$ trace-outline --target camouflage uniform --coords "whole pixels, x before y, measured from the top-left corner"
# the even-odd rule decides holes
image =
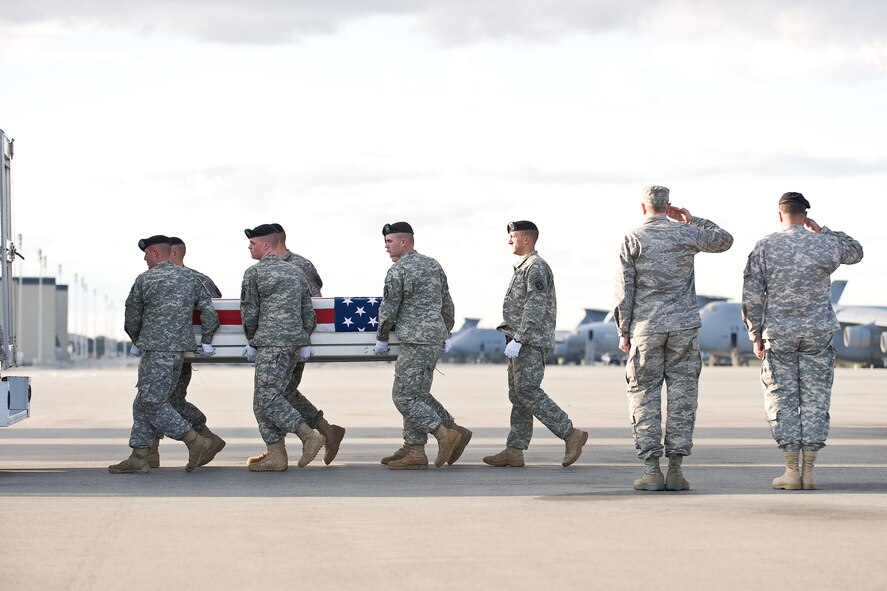
[[[666,455],[686,456],[691,453],[698,394],[698,378],[702,367],[698,344],[698,329],[701,324],[695,289],[694,256],[700,252],[724,252],[732,246],[733,236],[709,220],[693,216],[689,224],[670,222],[664,213],[646,217],[642,225],[624,237],[620,254],[621,269],[617,277],[615,316],[619,336],[630,338],[631,345],[626,370],[628,403],[638,457],[645,460],[663,456],[661,409],[663,380],[667,388],[667,413],[664,451]]]
[[[287,432],[296,432],[304,418],[285,398],[284,394],[298,360],[299,348],[310,345],[310,334],[317,324],[304,273],[294,265],[284,262],[275,255],[268,255],[245,272],[241,290],[241,313],[244,331],[250,345],[257,349],[254,400],[254,411],[262,438],[269,445],[277,442]]]
[[[497,328],[506,335],[506,341],[516,340],[522,344],[517,357],[508,360],[508,378],[509,398],[512,404],[510,423],[511,427],[506,446],[523,450],[527,449],[532,436],[534,416],[562,440],[571,432],[573,425],[568,416],[541,388],[547,354],[554,346],[555,325],[557,311],[556,294],[552,270],[535,250],[514,263],[514,272],[503,303],[503,322]]]
[[[170,402],[178,413],[196,428],[206,424],[207,418],[202,411],[186,399],[187,391],[192,375],[192,364],[186,361],[182,365],[178,380],[170,397]],[[211,298],[222,298],[221,292],[214,282],[207,276],[193,269],[186,267],[182,267],[192,274]]]
[[[286,399],[303,417],[305,421],[312,429],[316,429],[319,421],[323,418],[323,411],[314,406],[298,389],[302,378],[305,366],[305,362],[297,362],[284,395]],[[281,259],[296,266],[303,271],[307,281],[309,294],[312,297],[321,297],[322,280],[313,264],[306,258],[287,250]]]
[[[829,409],[835,354],[831,341],[834,332],[841,329],[830,301],[830,275],[842,264],[855,264],[863,258],[863,249],[859,243],[842,232],[835,232],[823,227],[820,233],[809,232],[803,225],[790,225],[781,231],[767,236],[758,242],[749,256],[744,275],[742,315],[752,341],[763,340],[766,351],[761,376],[765,397],[765,408],[773,437],[785,452],[817,451],[824,446],[829,431]]]
[[[400,351],[396,363],[392,396],[395,406],[404,418],[404,441],[411,445],[424,445],[427,441],[427,435],[444,422],[441,411],[448,415],[441,405],[430,394],[434,369],[441,353],[442,345],[454,326],[454,306],[449,293],[446,275],[437,261],[412,250],[407,252],[389,269],[385,281],[383,300],[380,306],[377,340],[387,341],[393,326],[400,343]]]
[[[149,448],[158,433],[179,440],[193,427],[170,405],[170,396],[182,367],[183,353],[196,349],[192,327],[192,313],[195,308],[200,309],[202,328],[202,343],[209,344],[220,323],[208,294],[189,272],[168,262],[162,262],[138,276],[125,303],[125,330],[135,345],[143,351],[139,366],[139,376],[133,410],[134,421],[130,442],[131,448]]]

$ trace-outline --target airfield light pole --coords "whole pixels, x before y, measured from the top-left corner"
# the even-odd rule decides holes
[[[45,257],[42,252],[42,249],[38,249],[38,287],[37,310],[38,321],[37,332],[37,354],[36,361],[38,365],[42,365],[43,358],[42,354],[43,344],[43,275],[45,264]]]
[[[23,310],[24,306],[23,299],[23,279],[24,261],[22,257],[18,262],[18,295],[16,305],[16,311],[18,327],[16,338],[16,353],[17,357],[16,362],[21,364],[23,360],[23,347],[22,343],[23,331]],[[18,242],[17,249],[20,253],[22,244],[22,234],[18,234]]]

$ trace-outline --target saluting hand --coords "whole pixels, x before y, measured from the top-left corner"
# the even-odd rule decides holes
[[[804,226],[809,230],[815,233],[819,233],[822,229],[820,225],[811,218],[807,217]]]
[[[667,217],[675,220],[681,223],[689,224],[692,218],[692,216],[688,210],[684,208],[680,208],[675,206],[669,205],[666,212]]]

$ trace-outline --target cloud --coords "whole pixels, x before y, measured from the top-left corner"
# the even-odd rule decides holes
[[[274,44],[293,42],[307,35],[328,34],[351,22],[373,17],[407,17],[415,20],[419,28],[429,32],[445,44],[460,45],[500,39],[551,40],[574,34],[593,34],[628,30],[668,37],[718,38],[731,31],[766,39],[778,37],[796,44],[812,46],[827,43],[865,45],[886,39],[887,4],[868,0],[787,0],[776,4],[769,0],[751,0],[739,3],[714,0],[631,0],[621,1],[567,0],[509,0],[449,0],[445,3],[432,0],[347,0],[304,2],[284,0],[255,0],[249,3],[238,0],[135,0],[127,2],[116,0],[6,0],[0,23],[30,25],[49,22],[129,28],[149,33],[153,31],[180,32],[204,41],[225,43]]]

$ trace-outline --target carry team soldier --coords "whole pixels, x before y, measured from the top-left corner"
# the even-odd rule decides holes
[[[300,361],[296,365],[284,395],[293,407],[300,413],[311,428],[319,431],[326,438],[324,463],[328,465],[333,461],[337,454],[346,430],[341,426],[329,423],[324,417],[323,411],[316,408],[298,389],[301,382],[305,366],[304,362]],[[280,224],[275,223],[270,225],[276,229],[279,241],[276,252],[277,256],[283,261],[293,264],[302,270],[307,280],[309,295],[313,297],[321,297],[321,288],[323,283],[316,269],[310,260],[292,252],[286,247],[286,233]]]
[[[504,353],[508,359],[508,390],[512,408],[510,422],[511,428],[504,451],[482,458],[486,464],[499,467],[524,467],[523,451],[528,448],[532,435],[534,417],[565,442],[565,455],[562,461],[564,468],[578,460],[589,433],[575,428],[567,414],[541,388],[547,354],[555,346],[556,296],[553,274],[549,266],[539,255],[535,248],[539,233],[537,227],[532,221],[509,222],[507,230],[512,253],[522,258],[514,265],[514,272],[503,303],[503,322],[496,328],[505,334],[507,343]]]
[[[219,451],[224,448],[226,442],[206,426],[207,419],[204,413],[186,399],[187,391],[192,375],[192,364],[187,360],[183,362],[181,373],[170,397],[170,402],[175,410],[191,423],[195,430],[202,435],[213,440],[213,444]],[[221,292],[214,282],[207,276],[191,268],[184,266],[184,259],[186,252],[186,245],[180,237],[170,237],[171,251],[170,262],[174,265],[190,272],[198,281],[211,298],[221,298]],[[160,468],[159,444],[161,437],[156,437],[149,451],[148,463],[151,468]]]
[[[641,207],[645,220],[642,225],[625,236],[620,253],[620,269],[617,275],[614,313],[622,351],[628,354],[626,373],[628,402],[638,457],[645,462],[644,475],[633,483],[634,490],[689,490],[689,485],[681,470],[683,457],[691,453],[698,397],[698,380],[701,370],[698,333],[701,322],[695,288],[694,256],[700,252],[724,252],[732,246],[734,237],[711,221],[691,215],[688,210],[670,205],[668,188],[660,186],[645,187]],[[667,386],[667,414],[663,451],[669,459],[668,475],[664,478],[659,465],[663,453],[662,432],[662,381]]]
[[[444,271],[436,260],[418,253],[414,248],[414,231],[406,221],[385,225],[382,229],[386,250],[394,263],[386,274],[383,299],[380,305],[375,351],[379,355],[387,353],[390,332],[393,328],[400,342],[400,351],[395,366],[395,376],[392,392],[393,403],[404,418],[404,446],[393,455],[381,460],[391,469],[428,469],[428,460],[424,450],[428,432],[434,435],[440,445],[434,465],[440,467],[446,462],[452,464],[460,457],[471,436],[470,431],[451,422],[452,418],[430,394],[434,369],[454,323],[454,308]]]
[[[190,472],[212,460],[224,444],[203,436],[170,405],[170,397],[182,367],[184,352],[196,350],[191,319],[195,308],[200,311],[202,332],[200,354],[213,355],[212,338],[220,323],[208,294],[191,273],[170,263],[171,244],[168,236],[156,235],[138,242],[149,269],[137,277],[126,300],[124,328],[133,343],[131,354],[140,357],[137,393],[133,405],[133,426],[129,444],[133,451],[128,459],[108,467],[111,473],[147,473],[150,469],[148,462],[149,449],[158,433],[185,443],[190,453],[186,471]]]
[[[773,437],[784,454],[786,469],[783,475],[773,480],[772,488],[787,490],[815,490],[814,462],[828,435],[831,388],[834,376],[835,351],[832,345],[833,334],[840,329],[830,298],[830,275],[842,264],[855,264],[863,258],[863,247],[848,235],[822,227],[806,215],[810,205],[801,193],[789,192],[781,196],[778,206],[781,231],[768,235],[758,242],[749,256],[744,273],[742,315],[757,357],[763,360],[761,378],[765,396],[765,409]],[[802,467],[799,472],[800,451],[804,453]]]
[[[286,433],[296,433],[303,442],[302,455],[297,464],[302,468],[312,461],[325,443],[325,437],[311,428],[284,395],[297,363],[306,361],[312,354],[310,335],[316,326],[316,318],[304,273],[295,265],[282,261],[276,254],[279,240],[276,228],[269,224],[263,224],[253,229],[245,229],[252,258],[259,261],[245,271],[242,284],[240,303],[243,328],[248,341],[243,353],[247,360],[256,364],[253,408],[261,436],[268,447],[266,452],[247,461],[249,471],[284,471],[289,467],[284,438]]]

